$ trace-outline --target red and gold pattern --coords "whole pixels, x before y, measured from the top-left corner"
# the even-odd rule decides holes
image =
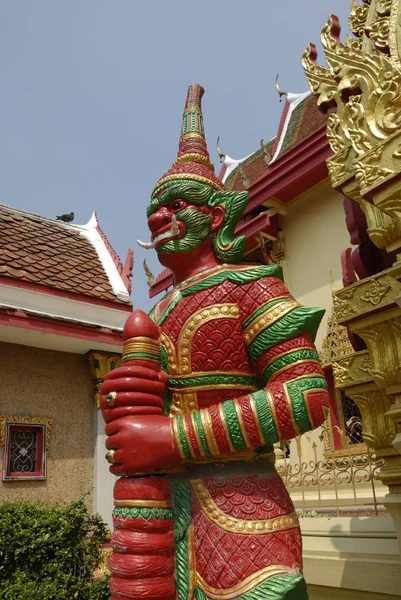
[[[245,242],[233,233],[247,201],[246,193],[226,192],[221,181],[213,174],[206,145],[200,104],[204,89],[194,84],[188,91],[177,160],[155,187],[148,213],[152,239],[162,241],[163,234],[174,236],[156,249],[162,264],[171,268],[177,285],[149,314],[159,329],[141,335],[160,341],[160,354],[154,341],[130,339],[123,366],[108,375],[101,389],[101,404],[106,422],[107,448],[113,452],[112,474],[125,476],[120,485],[128,487],[121,496],[116,495],[112,596],[124,600],[143,598],[174,600],[228,600],[263,597],[307,599],[306,587],[301,574],[302,563],[301,540],[297,517],[286,489],[274,468],[273,443],[290,439],[323,423],[328,402],[327,387],[313,342],[323,311],[299,306],[283,283],[280,267],[223,264],[238,261]],[[176,228],[180,211],[200,212],[200,222],[209,224],[206,237],[193,225],[190,248],[180,244],[194,221],[181,219],[185,229]],[[175,552],[175,590],[172,566],[172,552]],[[136,337],[127,330],[127,338]],[[159,360],[165,374],[158,369]]]
[[[193,481],[194,497],[193,516],[197,555],[196,559],[197,573],[209,586],[223,590],[234,586],[250,576],[275,565],[283,565],[290,569],[301,568],[302,561],[300,536],[297,518],[294,514],[294,508],[282,481],[278,476],[255,476],[249,477],[240,477],[225,479],[206,479],[202,482]],[[227,519],[223,524],[213,517],[213,511],[209,512],[207,503],[211,501]],[[206,506],[202,498],[206,496]]]
[[[174,382],[181,377],[190,383],[191,379],[219,375],[222,379],[228,374],[247,375],[251,381],[260,381],[257,393],[246,389],[246,382],[218,385],[206,390],[201,381],[190,389],[196,398],[192,411],[175,406],[173,413],[174,434],[183,462],[200,463],[216,460],[252,460],[258,448],[258,455],[270,452],[273,443],[281,439],[287,440],[322,423],[325,417],[323,408],[328,402],[325,380],[310,333],[302,333],[273,345],[253,362],[249,360],[248,346],[243,336],[250,316],[258,309],[254,298],[267,307],[270,301],[287,302],[291,296],[282,282],[273,276],[234,287],[227,279],[218,285],[181,298],[178,305],[166,315],[161,306],[155,310],[164,333],[180,353],[185,334],[185,361],[178,364],[171,378]],[[269,578],[277,565],[289,572],[299,572],[302,564],[300,531],[291,501],[280,478],[256,475],[252,477],[209,479],[192,482],[193,540],[198,584],[206,595],[208,589],[224,590],[234,588],[249,577],[263,572]],[[267,368],[272,372],[266,382],[264,375]],[[195,327],[188,332],[188,325],[196,321]],[[221,313],[221,306],[228,308],[226,314]],[[305,381],[313,387],[302,387]],[[299,306],[292,302],[293,311]]]

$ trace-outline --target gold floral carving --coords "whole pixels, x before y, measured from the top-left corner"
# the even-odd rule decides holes
[[[34,424],[42,424],[46,426],[46,449],[48,450],[50,441],[51,431],[53,419],[34,417],[32,418],[27,416],[23,417],[13,416],[8,416],[0,415],[0,446],[4,446],[5,438],[6,424],[9,423]]]
[[[370,303],[375,307],[380,304],[387,291],[391,289],[391,286],[375,278],[369,279],[369,281],[363,294],[360,298],[364,301]]]
[[[379,449],[391,446],[395,433],[395,427],[393,422],[385,416],[385,412],[390,408],[391,404],[390,399],[383,390],[377,389],[378,390],[366,391],[363,393],[354,393],[348,390],[347,393],[355,402],[360,410],[363,424],[363,437],[366,444],[371,448],[377,450],[380,456]]]
[[[394,304],[394,302],[401,290],[401,284],[393,277],[385,272],[383,272],[378,275],[361,280],[354,284],[334,293],[333,298],[334,308],[336,317],[339,323],[348,322],[356,318],[368,313],[373,309],[381,308],[386,308]]]
[[[366,28],[366,32],[369,37],[373,42],[375,46],[378,50],[383,52],[388,53],[389,45],[390,21],[388,17],[379,17],[371,26]]]
[[[97,351],[90,351],[86,356],[89,362],[90,368],[90,375],[93,386],[94,399],[98,410],[100,407],[100,388],[106,375],[113,369],[121,366],[122,359],[121,354],[117,354]]]
[[[316,47],[310,43],[301,59],[310,88],[317,97],[317,104],[325,110],[332,109],[328,120],[327,133],[329,142],[334,154],[327,161],[329,173],[333,187],[360,204],[367,221],[367,231],[373,243],[379,248],[396,253],[395,262],[391,268],[369,277],[335,293],[334,302],[338,322],[349,327],[366,342],[367,351],[336,358],[333,365],[336,385],[346,389],[348,394],[356,401],[361,411],[365,441],[387,459],[378,477],[394,491],[401,493],[401,457],[393,455],[401,450],[401,315],[399,306],[401,269],[401,0],[353,0],[348,24],[355,38],[347,37],[345,43],[340,40],[340,26],[336,17],[331,16],[320,35],[328,68],[318,65]]]
[[[327,135],[334,154],[328,161],[329,172],[333,186],[347,194],[346,188],[351,180],[355,181],[361,196],[394,218],[400,219],[400,195],[388,197],[394,180],[401,172],[400,158],[401,88],[401,69],[400,54],[401,42],[400,19],[400,0],[379,0],[371,3],[352,1],[349,26],[356,38],[348,37],[344,44],[340,39],[340,27],[337,18],[331,16],[320,34],[328,69],[318,65],[316,47],[310,43],[301,59],[310,88],[317,97],[317,104],[324,109],[336,108],[336,112],[328,116]],[[381,248],[386,239],[391,242],[385,247],[393,251],[401,247],[401,228],[385,217],[381,226],[387,233],[372,231],[372,242],[379,242]],[[396,199],[391,211],[388,202]],[[393,238],[397,229],[397,241]]]
[[[354,0],[351,5],[350,16],[348,20],[350,30],[355,36],[360,37],[364,34],[365,26],[368,13],[368,6],[365,4],[359,4]]]
[[[297,527],[299,523],[297,514],[294,512],[290,514],[263,520],[245,520],[236,518],[223,512],[214,501],[202,480],[193,480],[191,483],[201,507],[208,518],[220,528],[233,533],[249,535],[262,535],[283,531]]]
[[[340,321],[350,317],[355,313],[356,313],[356,309],[350,301],[352,300],[355,292],[355,287],[348,287],[333,294],[333,303],[335,315],[338,321]]]
[[[333,363],[333,374],[336,387],[341,388],[351,385],[358,385],[367,381],[371,381],[372,377],[371,373],[372,369],[372,361],[371,361],[368,350],[364,350],[361,352],[356,352],[350,355],[342,357],[338,357]]]
[[[366,218],[368,227],[367,231],[371,239],[376,246],[381,249],[384,249],[389,246],[395,241],[401,237],[401,222],[379,209],[373,204],[360,197],[355,199],[361,206]]]
[[[393,1],[394,0],[376,0],[376,5],[375,7],[376,11],[379,16],[389,15],[392,7]]]
[[[366,342],[372,362],[371,374],[375,382],[378,386],[383,388],[396,385],[401,383],[401,316],[399,316],[368,325],[364,325],[363,321],[352,324],[352,329]]]
[[[331,181],[334,188],[339,188],[352,178],[354,170],[353,163],[355,156],[355,152],[349,142],[342,149],[336,150],[341,141],[338,135],[333,136],[331,129],[327,129],[328,140],[335,154],[327,160],[327,165]]]

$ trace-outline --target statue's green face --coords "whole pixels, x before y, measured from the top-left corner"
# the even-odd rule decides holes
[[[179,233],[172,239],[161,242],[156,249],[159,255],[161,251],[170,253],[181,252],[187,252],[202,245],[208,237],[210,232],[210,228],[211,218],[209,213],[210,209],[204,212],[197,207],[188,203],[186,207],[175,213],[171,206],[167,207],[170,213],[175,214],[179,229]]]
[[[193,181],[171,181],[161,191],[156,190],[147,211],[149,228],[152,234],[152,241],[160,259],[162,254],[186,253],[203,245],[209,236],[216,258],[222,262],[239,262],[243,253],[245,242],[244,238],[234,238],[234,229],[248,201],[248,194],[244,192],[229,192],[216,190],[209,185]],[[224,220],[220,229],[211,232],[212,215],[213,209],[218,206],[223,210]]]

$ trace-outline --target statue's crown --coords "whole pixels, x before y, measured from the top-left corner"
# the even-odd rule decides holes
[[[210,160],[205,137],[201,104],[201,100],[204,93],[203,87],[198,84],[191,84],[188,89],[183,115],[181,133],[177,158],[170,169],[158,181],[153,191],[153,196],[169,185],[173,181],[181,180],[195,181],[209,185],[218,190],[224,189],[224,185],[220,179],[214,174],[214,165]]]

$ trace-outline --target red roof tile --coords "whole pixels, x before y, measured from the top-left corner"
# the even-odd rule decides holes
[[[0,275],[61,290],[123,304],[128,304],[119,300],[115,294],[95,248],[91,242],[83,234],[79,226],[70,225],[43,217],[4,206],[0,206]]]
[[[290,150],[310,136],[324,125],[327,121],[327,115],[322,114],[318,109],[316,98],[311,94],[301,101],[293,110],[289,121],[284,131],[278,133],[284,136],[279,154],[279,156]],[[258,180],[264,177],[268,168],[265,161],[265,156],[260,148],[249,157],[241,162],[241,169],[247,180],[249,187]],[[237,166],[230,174],[225,183],[228,190],[235,191],[244,191],[243,178]],[[267,143],[267,148],[273,155],[273,149],[277,144],[277,138]]]

